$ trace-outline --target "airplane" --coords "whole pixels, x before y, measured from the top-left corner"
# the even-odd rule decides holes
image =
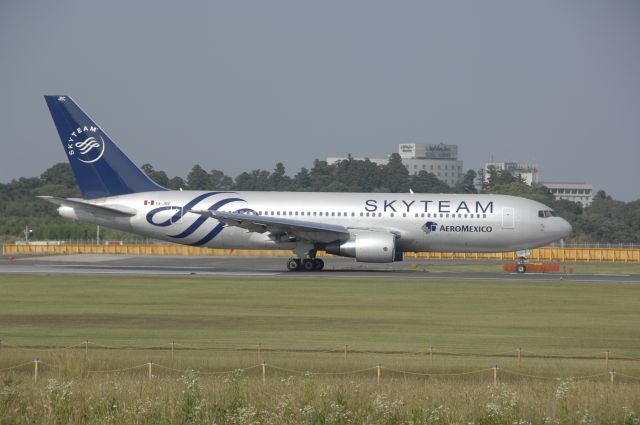
[[[169,190],[155,183],[136,166],[98,125],[68,96],[56,95],[45,98],[83,198],[40,197],[57,205],[59,214],[64,217],[178,244],[223,249],[291,250],[294,254],[286,263],[287,270],[318,271],[323,269],[324,261],[316,256],[318,251],[353,258],[358,262],[383,263],[402,261],[404,252],[496,252],[519,251],[549,244],[571,234],[572,226],[544,204],[520,197],[486,194],[356,193],[264,192],[216,190],[205,191]]]

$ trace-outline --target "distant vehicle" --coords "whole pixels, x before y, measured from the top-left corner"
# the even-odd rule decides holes
[[[405,251],[501,252],[522,250],[544,245],[562,238],[571,232],[571,225],[542,203],[514,196],[455,194],[261,192],[168,190],[149,179],[118,147],[96,123],[68,96],[44,96],[82,193],[82,198],[40,197],[59,206],[58,211],[64,217],[181,244],[214,248],[291,250],[296,254],[286,262],[289,270],[322,270],[324,262],[315,256],[319,249],[338,256],[352,257],[361,262],[382,263],[402,260]]]

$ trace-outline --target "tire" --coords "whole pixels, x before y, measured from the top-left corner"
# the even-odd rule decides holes
[[[523,264],[517,264],[516,268],[516,272],[519,273],[525,273],[526,271],[526,266]]]
[[[287,261],[287,269],[290,271],[295,271],[299,270],[300,266],[300,260],[293,258],[292,258]]]
[[[321,259],[315,259],[314,262],[314,270],[320,271],[321,270],[324,268],[324,261]]]
[[[314,265],[315,261],[311,259],[304,259],[302,263],[302,269],[305,271],[313,271],[314,269]]]

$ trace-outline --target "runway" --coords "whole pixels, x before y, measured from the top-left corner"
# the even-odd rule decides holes
[[[78,255],[21,257],[13,258],[0,256],[0,274],[89,275],[189,276],[207,276],[287,278],[306,279],[328,278],[351,279],[355,278],[376,279],[384,279],[495,280],[523,280],[640,283],[640,275],[628,274],[568,274],[552,273],[546,274],[528,273],[524,274],[469,271],[455,271],[456,267],[472,264],[489,264],[485,262],[474,263],[467,261],[461,261],[444,263],[427,260],[412,260],[398,263],[382,264],[372,264],[358,263],[350,259],[335,257],[324,258],[326,265],[322,272],[290,272],[285,269],[285,257],[224,257],[146,256],[90,255]],[[430,266],[440,266],[444,264],[451,265],[446,272],[429,270]]]

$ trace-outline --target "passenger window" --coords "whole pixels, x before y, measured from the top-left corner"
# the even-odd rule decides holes
[[[390,217],[394,217],[394,213],[390,213]]]
[[[360,216],[362,217],[364,215],[361,211]]]

